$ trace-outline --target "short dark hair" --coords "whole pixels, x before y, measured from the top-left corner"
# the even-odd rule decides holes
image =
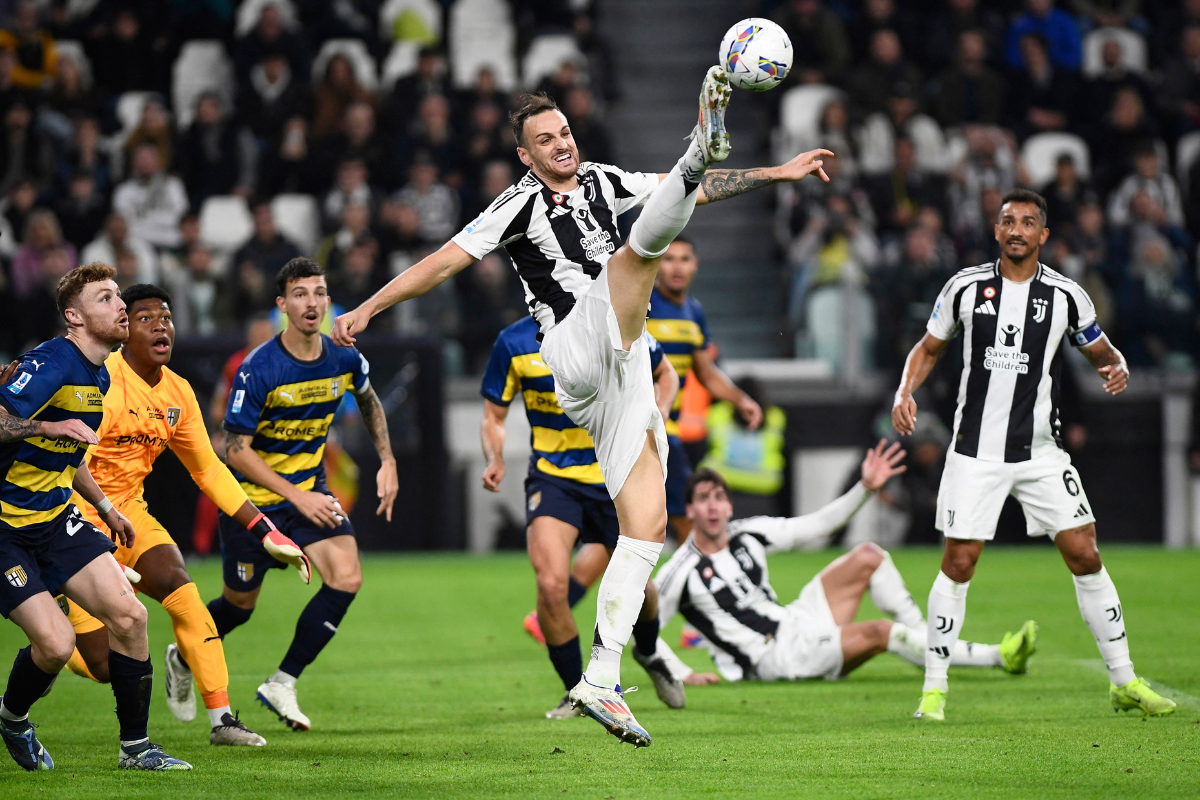
[[[114,278],[116,270],[111,266],[98,261],[76,267],[62,277],[59,281],[56,288],[56,302],[59,313],[65,318],[66,309],[73,306],[85,286],[89,284]]]
[[[559,109],[555,101],[544,92],[524,93],[520,98],[517,107],[510,115],[510,121],[515,139],[519,145],[524,146],[524,140],[523,136],[525,122],[530,118],[548,111],[558,111]]]
[[[1001,208],[1010,203],[1026,203],[1034,205],[1039,209],[1043,227],[1047,226],[1048,216],[1048,208],[1046,200],[1038,193],[1028,189],[1019,188],[1010,191],[1003,196],[1001,202]]]
[[[704,483],[711,483],[720,488],[728,495],[730,494],[729,486],[723,476],[716,470],[709,467],[701,467],[693,472],[687,480],[685,488],[685,497],[686,503],[690,504],[693,500],[694,493],[698,485]]]
[[[306,278],[325,275],[326,271],[320,264],[310,259],[302,257],[296,257],[287,262],[277,275],[278,296],[282,297],[286,295],[288,283]]]
[[[136,301],[151,299],[157,299],[172,307],[172,299],[166,290],[153,284],[135,284],[123,291],[121,296],[127,307],[131,308]]]

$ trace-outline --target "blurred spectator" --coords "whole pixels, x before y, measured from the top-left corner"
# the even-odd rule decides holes
[[[416,71],[412,74],[397,80],[390,93],[384,100],[384,118],[386,127],[392,132],[403,132],[409,125],[423,100],[430,95],[449,96],[453,89],[447,74],[446,66],[439,52],[432,48],[423,48],[419,53]]]
[[[46,339],[62,334],[66,324],[58,312],[55,298],[58,280],[77,265],[72,253],[63,248],[52,248],[46,251],[40,262],[40,272],[37,276],[37,281],[28,294],[13,304],[10,318],[17,323],[12,337],[16,345],[14,355]]]
[[[1148,5],[1146,11],[1156,18],[1150,41],[1149,53],[1153,64],[1162,64],[1180,51],[1180,32],[1192,26],[1200,26],[1200,0],[1181,0],[1183,1]]]
[[[125,218],[132,233],[155,247],[164,248],[176,245],[180,241],[179,220],[188,209],[187,195],[182,181],[163,170],[157,145],[146,141],[133,151],[132,177],[117,187],[113,197],[113,208]]]
[[[525,306],[523,289],[514,269],[499,253],[491,253],[456,276],[456,287],[461,307],[461,324],[458,338],[464,348],[467,370],[471,372],[483,371],[498,333],[505,327],[528,314]]]
[[[419,107],[418,118],[411,127],[405,151],[406,159],[402,167],[407,168],[410,160],[422,151],[436,164],[440,173],[452,184],[458,186],[461,182],[461,176],[458,172],[459,143],[451,124],[451,108],[445,96],[431,94],[423,99]]]
[[[253,136],[247,128],[239,126],[233,118],[225,114],[220,96],[213,92],[203,92],[197,100],[195,117],[179,144],[179,172],[186,186],[191,207],[199,209],[209,196],[235,194],[247,198],[255,188],[258,151]]]
[[[114,279],[122,291],[139,282],[137,277],[139,267],[137,257],[131,250],[123,249],[118,251],[113,265],[116,271]]]
[[[155,94],[147,97],[138,126],[130,134],[124,143],[125,169],[130,170],[133,152],[144,143],[151,143],[156,147],[160,163],[164,169],[169,169],[173,165],[176,154],[175,133],[165,99],[160,95]]]
[[[436,164],[426,155],[418,153],[409,172],[410,182],[394,196],[397,202],[411,206],[417,210],[421,219],[421,236],[428,242],[444,242],[457,232],[459,225],[459,203],[457,195],[450,187],[440,181]]]
[[[1003,51],[1006,33],[1006,24],[1003,16],[994,9],[980,6],[979,0],[948,0],[945,7],[934,14],[925,32],[925,53],[927,61],[933,68],[947,68],[953,63],[960,52],[962,34],[971,31],[979,32],[985,40],[985,49],[990,63],[997,64]]]
[[[1020,48],[1024,56],[1022,71],[1014,74],[1013,83],[1016,90],[1010,93],[1009,124],[1020,141],[1035,133],[1065,130],[1077,115],[1077,103],[1082,91],[1077,77],[1067,70],[1052,63],[1045,39],[1035,34],[1028,34],[1020,39]]]
[[[472,109],[470,124],[463,139],[463,151],[459,158],[467,184],[476,185],[480,182],[485,164],[499,160],[511,160],[515,155],[515,146],[510,127],[504,123],[500,109],[494,102],[482,101]],[[582,160],[601,160],[591,155],[593,146],[605,155],[609,156],[607,134],[599,124],[589,120],[591,96],[586,89],[580,88],[572,91],[568,98],[576,98],[577,110],[581,112],[579,120],[570,115],[571,128]],[[586,99],[577,98],[576,92],[586,93]]]
[[[876,112],[886,111],[888,99],[894,95],[906,93],[914,94],[922,84],[920,72],[904,56],[899,35],[894,31],[887,28],[874,31],[871,40],[870,59],[852,72],[847,83],[856,114],[860,118]]]
[[[1103,210],[1098,202],[1091,199],[1080,206],[1077,212],[1073,228],[1067,236],[1067,240],[1072,253],[1078,257],[1085,273],[1094,273],[1105,274],[1107,267],[1108,244]]]
[[[105,194],[101,192],[92,173],[80,171],[71,178],[66,195],[60,201],[56,209],[62,227],[64,238],[78,250],[83,249],[97,234],[107,218],[107,200]]]
[[[1186,27],[1180,37],[1181,44],[1180,52],[1167,63],[1164,69],[1159,99],[1164,111],[1171,117],[1180,133],[1200,128],[1200,23]]]
[[[914,144],[910,139],[902,137],[896,140],[894,148],[894,165],[891,172],[868,179],[868,190],[881,230],[896,232],[905,229],[915,220],[918,209],[925,205],[940,209],[945,207],[946,189],[945,178],[921,168],[917,163]]]
[[[1137,193],[1145,193],[1161,213],[1156,215],[1158,223],[1183,229],[1185,222],[1179,189],[1173,177],[1162,171],[1157,153],[1152,145],[1143,145],[1134,154],[1134,172],[1124,179],[1109,198],[1108,219],[1112,225],[1119,227],[1128,225],[1135,221],[1132,212],[1132,201]]]
[[[358,83],[351,61],[344,54],[338,53],[331,56],[326,65],[324,77],[313,91],[313,102],[312,135],[319,139],[335,134],[342,124],[347,108],[355,102],[363,102],[374,105],[375,101],[374,95]]]
[[[158,258],[153,248],[145,241],[130,233],[126,220],[119,212],[109,213],[99,236],[84,247],[81,256],[81,263],[90,263],[96,260],[110,265],[115,263],[117,253],[123,251],[131,252],[137,257],[139,273],[138,283],[155,283],[158,279]]]
[[[101,108],[99,101],[88,77],[74,55],[59,53],[52,86],[47,99],[47,104],[40,113],[42,115],[53,114],[58,116],[55,126],[56,131],[64,131],[68,133],[59,133],[60,138],[69,137],[70,121],[83,117],[99,118]]]
[[[342,213],[340,226],[319,244],[313,258],[331,274],[336,273],[340,268],[345,255],[352,247],[371,238],[370,225],[370,212],[366,204],[358,201],[352,201],[347,204]]]
[[[286,30],[283,17],[275,2],[264,4],[254,28],[236,42],[234,50],[235,71],[240,85],[252,84],[254,68],[271,54],[277,54],[286,60],[291,79],[301,86],[307,86],[311,68],[309,54],[303,35]]]
[[[606,102],[619,99],[620,91],[616,78],[615,59],[611,48],[605,38],[598,32],[592,19],[585,14],[577,14],[574,23],[574,31],[576,44],[587,60],[587,70],[590,85]]]
[[[275,301],[277,290],[273,276],[268,276],[249,260],[235,264],[232,276],[231,300],[233,319],[246,319],[256,314],[275,308]]]
[[[1149,105],[1152,94],[1149,84],[1143,77],[1124,66],[1122,46],[1118,39],[1110,38],[1104,41],[1101,53],[1101,72],[1089,81],[1087,87],[1087,103],[1089,108],[1108,108],[1111,104],[1113,95],[1118,88],[1129,87],[1137,91],[1144,103]]]
[[[234,254],[233,263],[239,265],[250,262],[263,273],[269,280],[273,280],[281,268],[291,259],[301,255],[296,245],[279,233],[276,227],[272,210],[269,201],[259,201],[253,207],[254,235]]]
[[[17,232],[24,230],[27,216],[32,210],[38,195],[37,189],[31,181],[25,180],[18,183],[8,191],[0,202],[0,255],[11,259],[19,245]]]
[[[863,61],[872,53],[874,35],[881,30],[891,30],[898,35],[901,46],[910,59],[919,59],[920,37],[916,20],[906,8],[898,6],[895,0],[865,0],[862,5],[862,11],[855,15],[855,19],[847,29],[856,60]]]
[[[57,64],[57,54],[53,38],[48,31],[38,27],[38,5],[30,0],[19,0],[14,9],[11,28],[0,29],[0,47],[15,53],[16,61],[12,74],[13,81],[18,88],[33,90],[49,89]]]
[[[74,124],[71,142],[63,156],[59,159],[57,167],[59,185],[64,186],[76,175],[83,173],[90,175],[95,183],[97,192],[106,198],[111,188],[111,167],[108,155],[103,148],[100,126],[94,117],[81,117]]]
[[[1154,120],[1149,114],[1138,92],[1128,87],[1122,87],[1114,93],[1112,105],[1104,119],[1092,147],[1093,173],[1097,187],[1102,191],[1110,191],[1120,179],[1133,169],[1132,154],[1157,136],[1158,130]]]
[[[565,58],[555,71],[545,77],[537,87],[537,91],[548,95],[560,108],[565,106],[567,93],[572,89],[582,84],[578,65],[572,58]]]
[[[839,82],[851,62],[851,47],[842,20],[820,0],[789,0],[772,13],[771,18],[783,28],[792,42],[794,57],[793,65],[789,78],[792,82],[811,83]]]
[[[1094,193],[1081,181],[1073,156],[1064,153],[1057,158],[1054,179],[1046,186],[1039,190],[1048,203],[1048,226],[1055,237],[1067,235],[1073,230],[1079,209]]]
[[[322,212],[326,230],[333,229],[341,220],[345,209],[354,204],[363,205],[373,217],[378,206],[378,196],[368,182],[368,174],[364,163],[358,159],[348,159],[338,166],[336,184],[326,194],[322,204]]]
[[[1069,0],[1069,6],[1082,23],[1090,27],[1127,27],[1138,15],[1140,0]]]
[[[88,38],[86,51],[93,64],[97,83],[112,97],[128,91],[163,91],[168,88],[170,75],[169,63],[165,63],[164,53],[151,31],[144,30],[137,12],[131,7],[120,7],[115,12],[110,24],[98,27],[99,36]]]
[[[1174,353],[1184,354],[1190,359],[1195,357],[1195,291],[1181,261],[1169,243],[1162,237],[1146,236],[1137,244],[1125,279],[1118,291],[1119,324],[1121,331],[1122,349],[1131,364],[1140,365],[1162,364]]]
[[[345,308],[354,308],[371,297],[384,283],[377,264],[378,245],[373,239],[364,239],[352,245],[341,260],[340,268],[329,277],[329,293],[334,302]]]
[[[420,214],[411,206],[388,200],[383,203],[380,216],[379,241],[381,251],[392,261],[397,259],[407,267],[419,260],[416,255],[429,246],[424,244],[420,234]]]
[[[930,310],[944,284],[957,269],[955,260],[944,260],[936,234],[924,226],[914,225],[906,231],[900,262],[892,268],[877,270],[872,277],[872,289],[879,315],[878,364],[884,368],[896,368],[903,364],[908,352],[924,333]]]
[[[933,93],[934,115],[939,123],[945,127],[957,126],[966,122],[992,125],[1000,124],[1006,109],[1006,83],[1003,75],[987,66],[987,46],[985,37],[979,30],[963,31],[959,39],[957,64],[943,71],[935,80]]]
[[[13,71],[16,67],[16,57],[12,51],[0,48],[0,114],[4,114],[15,102],[28,102],[26,98],[30,93],[17,87],[13,80]]]
[[[26,298],[42,283],[45,276],[43,265],[44,258],[51,250],[64,250],[70,265],[68,270],[76,264],[76,251],[72,245],[64,242],[60,225],[52,211],[40,209],[29,213],[21,239],[23,243],[16,253],[10,268],[14,293],[18,300]]]
[[[778,203],[778,212],[787,215],[787,228],[783,231],[776,231],[781,247],[787,249],[793,236],[803,230],[812,214],[822,214],[829,201],[835,197],[847,200],[852,206],[856,218],[869,229],[875,229],[875,214],[866,192],[862,189],[855,175],[847,173],[843,166],[843,159],[834,151],[836,155],[824,157],[824,168],[829,181],[786,184],[780,187]]]
[[[995,239],[995,225],[998,220],[1004,192],[997,185],[985,185],[979,191],[972,205],[972,213],[958,215],[954,233],[960,254],[960,263],[966,265],[976,265],[992,262],[999,257],[999,246]]]
[[[18,183],[28,180],[36,186],[39,193],[49,189],[54,171],[54,157],[52,149],[46,137],[39,135],[33,128],[31,110],[23,103],[19,102],[9,107],[4,118],[4,126],[0,143],[0,192],[6,192]]]
[[[227,291],[213,272],[211,251],[204,245],[196,242],[188,251],[183,270],[172,275],[167,287],[175,301],[173,320],[178,336],[211,336],[228,330],[233,321],[232,313],[234,305]]]
[[[1017,182],[1017,160],[1010,134],[1000,129],[981,126],[970,126],[965,131],[968,149],[952,171],[949,193],[952,211],[952,226],[957,231],[979,229],[989,236],[996,218],[983,210],[981,203],[984,189],[993,187],[1003,194],[1013,189]]]
[[[301,116],[287,119],[279,140],[268,147],[261,166],[259,188],[261,193],[270,196],[283,193],[304,193],[313,194],[323,190],[326,184],[321,183],[318,168],[310,154],[307,123]]]
[[[510,103],[510,98],[498,88],[494,71],[490,67],[484,66],[479,69],[474,85],[469,89],[458,93],[455,102],[460,110],[460,117],[463,109],[469,110],[482,102],[491,102],[501,109],[507,109]],[[432,92],[426,94],[441,94],[446,97],[452,97],[447,92]],[[424,96],[421,96],[413,107],[415,112]],[[407,117],[403,122],[403,126],[407,126],[410,122]],[[459,122],[467,123],[467,119]]]
[[[1016,70],[1025,66],[1026,52],[1021,43],[1023,38],[1031,34],[1039,35],[1047,42],[1049,58],[1054,65],[1077,73],[1082,64],[1082,38],[1078,23],[1070,13],[1054,7],[1054,0],[1026,0],[1026,12],[1017,16],[1012,22],[1009,28],[1006,47],[1006,57],[1010,66]]]
[[[593,94],[588,88],[576,87],[567,94],[565,112],[570,124],[573,137],[579,149],[581,160],[607,164],[611,164],[613,160],[611,137],[604,123],[596,113]],[[515,152],[515,143],[511,136],[511,127],[506,131],[506,126],[498,126],[500,145],[496,152],[497,157],[503,157]]]
[[[1097,323],[1103,328],[1114,329],[1113,302],[1112,294],[1101,274],[1090,266],[1085,255],[1074,250],[1075,237],[1065,237],[1057,236],[1050,240],[1046,249],[1045,263],[1080,284],[1087,292],[1092,301],[1096,311]]]
[[[506,160],[496,160],[487,163],[482,170],[479,185],[469,197],[463,210],[463,220],[476,219],[492,202],[497,197],[515,182],[513,169],[510,162]]]
[[[860,164],[865,174],[877,174],[889,172],[894,166],[894,141],[901,136],[912,140],[917,164],[921,169],[942,174],[949,168],[947,144],[941,128],[932,117],[919,112],[915,87],[897,83],[888,99],[885,113],[875,113],[870,115],[859,130]]]
[[[304,117],[308,114],[309,93],[303,80],[294,75],[285,56],[280,51],[270,51],[250,70],[248,85],[240,94],[239,115],[265,145],[275,147],[286,122],[293,117]]]
[[[350,160],[362,161],[372,184],[391,186],[390,152],[376,128],[375,108],[366,102],[355,102],[346,109],[344,120],[339,131],[321,144],[322,173],[332,177],[335,165]]]
[[[824,323],[812,318],[813,294],[822,287],[836,288],[843,284],[860,288],[866,281],[866,276],[879,263],[880,251],[875,235],[854,215],[854,206],[848,198],[833,195],[824,208],[814,209],[801,233],[790,246],[786,256],[793,272],[789,317],[793,327],[800,328],[805,322],[810,333]],[[840,333],[841,325],[835,325],[833,330]]]

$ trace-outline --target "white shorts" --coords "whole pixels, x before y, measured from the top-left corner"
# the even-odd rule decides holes
[[[636,338],[629,350],[623,349],[620,330],[609,294],[608,271],[606,266],[584,296],[578,299],[570,313],[544,336],[540,354],[554,377],[556,394],[563,409],[573,422],[588,431],[594,441],[598,462],[610,496],[616,499],[643,448],[647,429],[654,432],[665,481],[668,450],[664,422],[656,403],[648,344],[644,337]]]
[[[989,541],[994,538],[998,519],[1006,497],[1010,494],[1019,501],[1024,511],[1029,536],[1049,535],[1052,539],[1059,531],[1081,527],[1096,522],[1091,506],[1068,454],[1060,449],[1027,461],[1014,463],[985,461],[952,452],[948,453],[939,489],[936,525],[948,538]]]
[[[763,656],[756,668],[759,680],[799,680],[817,678],[836,680],[840,678],[843,665],[840,628],[834,621],[819,574],[803,588],[797,600],[785,607],[786,614],[777,631],[775,639]]]

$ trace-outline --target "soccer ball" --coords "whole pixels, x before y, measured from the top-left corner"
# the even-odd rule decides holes
[[[785,31],[774,22],[761,18],[748,18],[737,23],[727,31],[721,43],[717,62],[725,71],[732,85],[747,90],[759,92],[774,88],[786,77],[792,65],[793,51],[791,42]]]

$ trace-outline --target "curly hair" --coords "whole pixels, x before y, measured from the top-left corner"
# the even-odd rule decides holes
[[[79,266],[69,272],[58,281],[56,292],[56,301],[59,312],[65,319],[65,311],[77,301],[84,287],[89,284],[114,278],[116,271],[114,267],[100,262],[94,262]]]

